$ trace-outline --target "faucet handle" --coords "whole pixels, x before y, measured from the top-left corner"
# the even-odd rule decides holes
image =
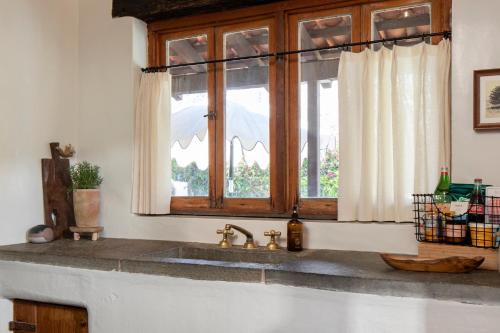
[[[228,248],[232,246],[232,245],[228,238],[228,235],[233,235],[234,233],[234,232],[229,225],[226,225],[224,229],[222,230],[218,229],[216,232],[218,233],[216,234],[221,234],[223,235],[223,239],[219,242],[219,247],[224,248]]]
[[[272,251],[277,250],[279,249],[279,245],[276,241],[276,238],[282,235],[280,231],[271,230],[269,231],[264,232],[264,236],[269,236],[270,238],[270,240],[268,244],[267,245],[267,249]]]
[[[234,231],[225,229],[221,230],[219,228],[217,231],[217,234],[230,235],[234,235]]]
[[[273,238],[277,236],[281,236],[281,232],[279,231],[275,231],[274,229],[269,231],[264,232],[264,236],[271,236],[269,237]]]

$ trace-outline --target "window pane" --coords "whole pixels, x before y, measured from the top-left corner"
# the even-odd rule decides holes
[[[415,6],[394,8],[372,12],[372,40],[391,38],[404,37],[425,34],[431,32],[431,5],[429,4]],[[420,42],[420,38],[401,41],[398,41],[398,45],[413,45]],[[372,47],[380,50],[381,44],[377,44]],[[386,47],[392,47],[392,44],[386,43]],[[426,38],[426,42],[430,43],[430,38]]]
[[[269,165],[269,65],[266,57],[257,59],[237,60],[224,63],[225,81],[224,95],[225,111],[225,196],[243,198],[265,198],[270,196]],[[224,58],[231,58],[264,54],[268,53],[269,43],[269,32],[267,27],[258,29],[242,31],[224,34]]]
[[[338,99],[337,80],[340,50],[327,50],[303,53],[300,56],[300,134],[300,197],[305,198],[336,198],[338,189]],[[299,22],[299,48],[304,49],[339,45],[351,42],[351,15],[324,18]]]
[[[169,69],[172,75],[171,122],[171,135],[172,149],[171,154],[172,162],[173,196],[208,196],[208,122],[204,115],[208,113],[207,65],[197,65]],[[207,35],[201,35],[194,37],[167,42],[167,57],[169,65],[183,64],[207,60]]]

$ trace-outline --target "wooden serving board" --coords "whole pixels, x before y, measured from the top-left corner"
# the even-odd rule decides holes
[[[478,268],[481,269],[498,271],[498,249],[492,249],[478,248],[469,246],[453,245],[432,243],[420,242],[418,245],[418,257],[432,259],[436,259],[453,256],[472,258],[480,256],[485,258],[484,263]]]
[[[469,258],[456,256],[437,259],[428,259],[410,255],[403,255],[381,254],[382,259],[390,266],[396,269],[404,270],[408,271],[425,272],[454,273],[465,273],[470,272],[479,267],[484,262],[484,257]]]
[[[73,208],[73,199],[70,191],[72,183],[69,170],[70,166],[69,160],[61,157],[59,150],[59,143],[50,143],[52,159],[42,159],[42,177],[45,224],[50,226],[54,229],[55,239],[72,236],[68,228],[75,225],[75,220]],[[56,221],[53,220],[52,215],[55,215]]]

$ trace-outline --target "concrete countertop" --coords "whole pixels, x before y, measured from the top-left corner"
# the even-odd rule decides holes
[[[20,244],[0,247],[0,261],[15,261],[108,271],[116,271],[178,277],[193,279],[274,284],[278,284],[327,290],[404,297],[428,298],[478,304],[500,304],[500,276],[498,272],[479,270],[467,274],[421,273],[394,270],[385,264],[377,253],[322,250],[308,250],[298,253],[290,253],[284,250],[273,252],[260,248],[256,250],[244,250],[238,247],[227,250],[218,249],[216,245],[208,244],[144,240],[112,239],[102,239],[96,242],[86,241],[61,240],[46,244]]]

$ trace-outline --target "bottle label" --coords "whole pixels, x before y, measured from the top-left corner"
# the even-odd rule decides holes
[[[472,204],[469,211],[469,214],[474,214],[478,215],[480,214],[484,214],[484,205],[478,204]]]
[[[300,249],[302,246],[302,241],[301,236],[302,236],[300,231],[293,231],[290,233],[292,244],[289,245],[291,245],[296,249]]]
[[[450,210],[451,212],[455,212],[455,215],[461,215],[466,214],[469,207],[469,202],[465,201],[452,201],[451,203]]]

